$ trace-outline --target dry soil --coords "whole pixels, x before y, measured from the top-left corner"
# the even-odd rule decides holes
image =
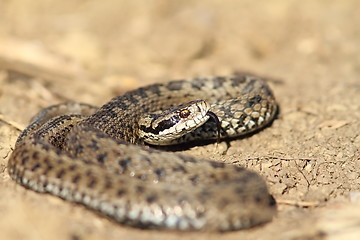
[[[156,0],[140,1],[110,0],[105,1],[3,0],[0,4],[0,214],[0,239],[169,239],[319,239],[360,239],[360,175],[359,171],[360,151],[360,13],[360,0],[302,0],[248,0],[168,1]],[[114,96],[143,85],[173,79],[214,75],[228,75],[238,71],[246,71],[268,77],[281,108],[279,116],[269,128],[247,138],[220,144],[215,152],[215,144],[191,148],[186,154],[201,155],[217,161],[244,166],[259,172],[267,181],[271,192],[278,201],[279,213],[271,223],[248,230],[225,233],[185,233],[136,229],[116,224],[81,207],[51,196],[38,194],[18,186],[9,177],[6,166],[17,136],[36,112],[43,107],[68,100],[80,101],[100,105]]]

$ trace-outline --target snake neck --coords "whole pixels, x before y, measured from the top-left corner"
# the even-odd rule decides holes
[[[159,95],[154,93],[150,94],[148,89],[141,88],[137,90],[129,92],[124,95],[113,98],[111,101],[104,105],[92,115],[85,119],[82,124],[92,127],[105,133],[111,137],[117,140],[129,142],[135,144],[142,144],[143,142],[139,135],[139,128],[138,124],[140,117],[147,113],[163,108],[163,104],[160,103],[159,99]]]
[[[121,96],[116,97],[102,107],[92,115],[87,118],[83,123],[93,127],[107,134],[113,138],[119,140],[124,140],[131,143],[140,144],[144,142],[139,135],[139,119],[146,114],[176,106],[186,102],[198,99],[199,94],[190,95],[186,97],[183,92],[185,88],[180,86],[190,83],[186,81],[180,80],[171,84],[155,84],[129,92]]]

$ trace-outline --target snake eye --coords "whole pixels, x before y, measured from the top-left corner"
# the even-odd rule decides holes
[[[190,111],[187,109],[183,109],[185,110],[181,110],[179,114],[181,118],[186,118],[190,115]]]

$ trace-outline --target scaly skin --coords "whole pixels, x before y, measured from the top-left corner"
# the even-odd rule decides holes
[[[262,79],[249,75],[240,75],[230,78],[218,77],[176,81],[163,84],[156,84],[129,92],[112,100],[100,108],[78,103],[69,103],[57,105],[42,110],[20,136],[8,164],[8,170],[11,177],[20,184],[37,192],[50,193],[69,201],[81,204],[121,223],[139,227],[187,230],[227,231],[247,228],[270,221],[276,212],[276,204],[273,198],[268,192],[265,181],[257,174],[243,168],[175,153],[161,151],[138,145],[143,142],[139,134],[139,120],[146,114],[186,102],[199,99],[207,100],[211,106],[210,110],[217,115],[221,123],[220,138],[229,138],[244,135],[264,127],[274,119],[277,110],[277,106],[270,89]],[[180,138],[175,143],[217,137],[218,133],[214,122],[208,121],[200,127]]]

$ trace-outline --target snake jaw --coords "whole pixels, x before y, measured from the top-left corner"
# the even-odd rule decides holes
[[[175,140],[199,127],[206,122],[210,118],[217,118],[214,113],[209,113],[210,105],[209,103],[203,100],[196,100],[178,106],[174,108],[170,108],[159,114],[150,114],[144,117],[139,120],[139,137],[149,144],[158,145],[167,145],[174,144]]]

